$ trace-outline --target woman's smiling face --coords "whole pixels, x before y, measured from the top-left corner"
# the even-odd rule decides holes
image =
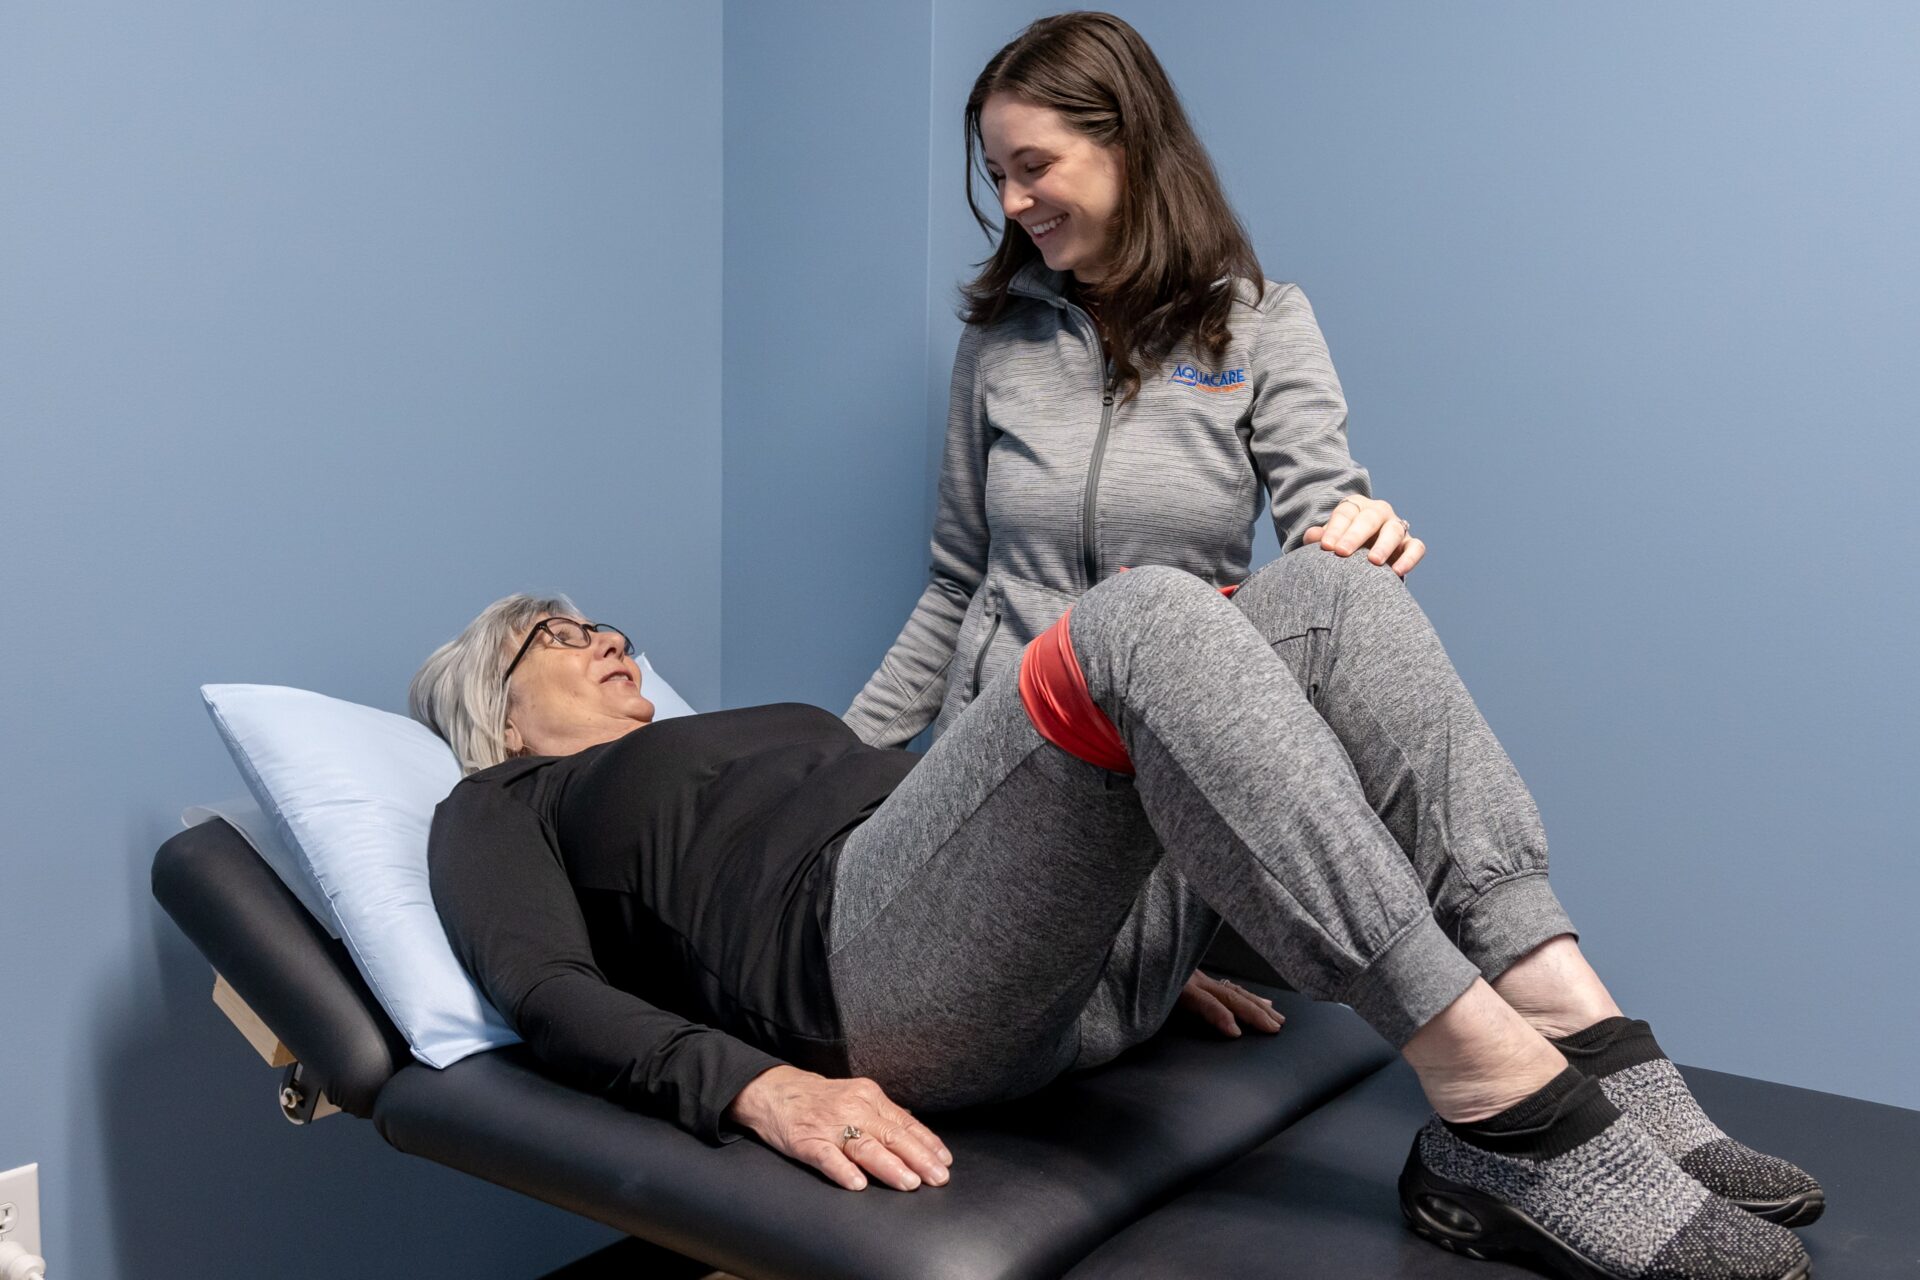
[[[1105,146],[1072,128],[1060,113],[1009,94],[995,93],[986,98],[979,115],[984,162],[998,192],[1010,235],[1016,223],[1032,239],[1049,269],[1072,273],[1081,284],[1098,284],[1108,269],[1113,225],[1119,211],[1124,177],[1124,158],[1118,146]]]

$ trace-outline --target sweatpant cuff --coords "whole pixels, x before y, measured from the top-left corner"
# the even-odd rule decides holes
[[[1544,871],[1517,875],[1498,882],[1466,906],[1457,919],[1454,930],[1459,950],[1490,983],[1506,971],[1514,962],[1547,940],[1562,934],[1578,934],[1552,888]]]
[[[1459,998],[1481,974],[1479,969],[1453,945],[1430,915],[1424,914],[1405,930],[1350,984],[1342,999],[1398,1050],[1423,1026]]]

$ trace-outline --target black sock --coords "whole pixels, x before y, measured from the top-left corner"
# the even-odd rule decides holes
[[[1552,1041],[1569,1061],[1587,1075],[1601,1077],[1666,1056],[1655,1039],[1647,1021],[1616,1016],[1599,1021],[1584,1029]]]
[[[1490,1152],[1531,1159],[1548,1159],[1566,1152],[1604,1131],[1621,1113],[1606,1096],[1597,1081],[1570,1065],[1537,1091],[1496,1115],[1466,1123],[1443,1121],[1447,1129],[1467,1143]]]

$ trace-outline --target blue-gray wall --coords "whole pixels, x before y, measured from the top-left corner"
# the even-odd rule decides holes
[[[185,804],[242,790],[194,693],[205,680],[286,682],[397,710],[417,661],[488,601],[511,589],[557,587],[642,635],[655,662],[697,703],[719,698],[720,10],[670,3],[332,3],[317,8],[209,0],[0,7],[0,595],[8,604],[0,791],[0,1169],[37,1159],[57,1274],[112,1280],[206,1276],[316,1277],[338,1273],[330,1249],[383,1277],[535,1276],[612,1238],[610,1230],[394,1151],[358,1120],[294,1130],[275,1114],[274,1079],[212,1007],[209,970],[147,893],[148,862]]]
[[[891,638],[926,580],[928,510],[919,480],[929,431],[922,389],[928,361],[927,146],[930,7],[923,4],[796,5],[772,0],[730,0],[726,7],[724,450],[725,499],[724,694],[729,706],[798,699],[841,711],[878,661],[875,634]]]

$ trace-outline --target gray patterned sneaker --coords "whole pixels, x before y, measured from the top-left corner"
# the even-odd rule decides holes
[[[1538,1092],[1502,1114],[1471,1124],[1452,1124],[1434,1115],[1418,1134],[1398,1183],[1402,1209],[1412,1229],[1430,1241],[1470,1257],[1513,1261],[1568,1280],[1808,1280],[1811,1261],[1793,1232],[1759,1219],[1707,1191],[1606,1098],[1597,1083],[1570,1067]]]
[[[1645,1021],[1615,1016],[1554,1042],[1571,1064],[1598,1081],[1609,1099],[1645,1130],[1689,1173],[1710,1191],[1763,1218],[1791,1227],[1806,1226],[1820,1217],[1824,1209],[1824,1193],[1817,1180],[1787,1160],[1757,1152],[1725,1134],[1703,1113],[1677,1068],[1660,1049]]]

